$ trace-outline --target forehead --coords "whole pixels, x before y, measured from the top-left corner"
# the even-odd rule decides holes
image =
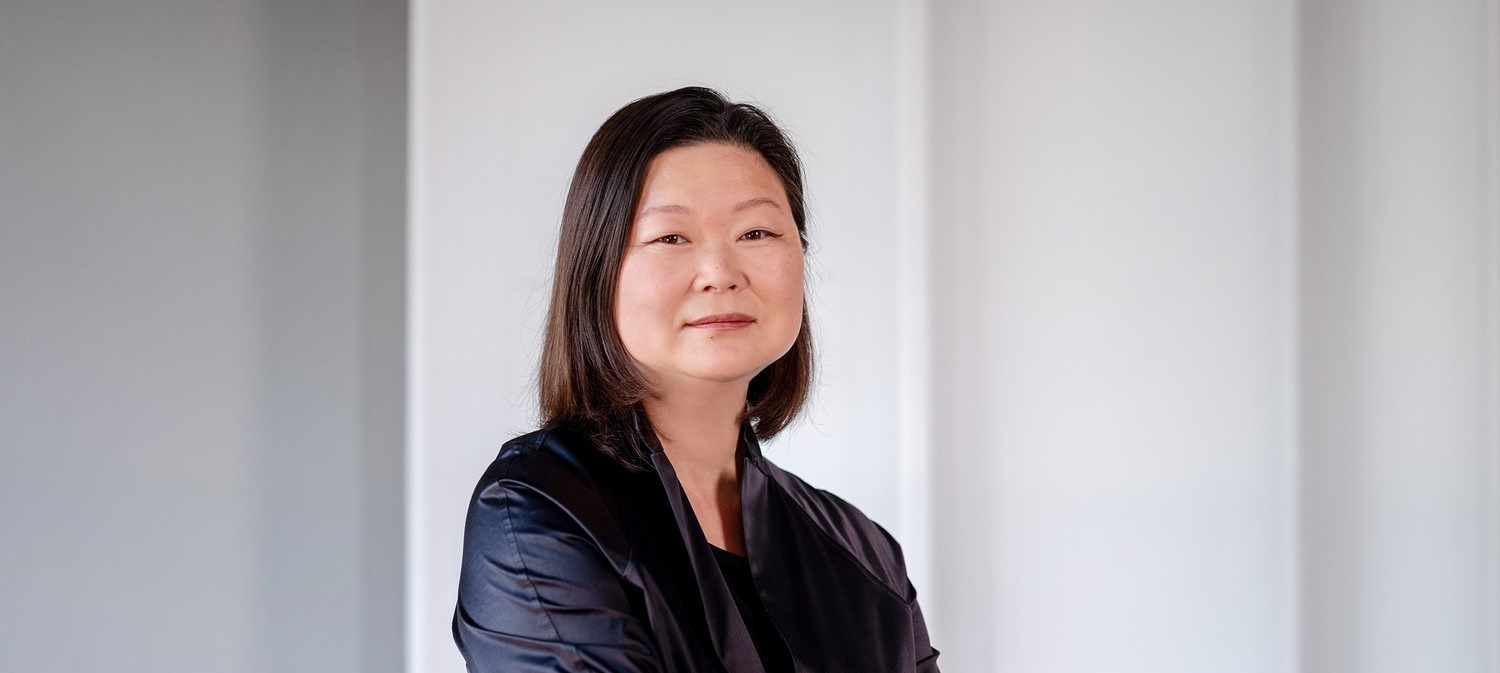
[[[710,208],[732,206],[750,198],[766,198],[785,206],[786,198],[782,183],[776,173],[759,153],[739,146],[722,143],[709,143],[677,147],[664,151],[652,159],[645,174],[637,214],[649,208],[661,210],[663,206],[681,206],[687,209]]]

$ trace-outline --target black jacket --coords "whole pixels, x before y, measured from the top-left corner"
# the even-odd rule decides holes
[[[580,433],[562,427],[539,430],[507,442],[478,484],[469,507],[453,634],[471,672],[572,672],[763,673],[761,661],[673,469],[651,431],[646,432],[654,470],[634,473],[596,451]],[[897,542],[850,503],[811,486],[765,459],[748,424],[741,434],[741,509],[750,571],[764,605],[791,652],[798,673],[937,673],[936,657]]]

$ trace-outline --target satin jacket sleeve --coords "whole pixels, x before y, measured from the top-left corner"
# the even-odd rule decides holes
[[[633,613],[627,596],[606,559],[575,520],[549,497],[523,484],[501,480],[486,485],[472,500],[466,525],[464,560],[453,627],[456,642],[473,673],[555,673],[562,672],[655,673],[660,669],[646,627]]]
[[[913,643],[916,660],[914,669],[916,673],[940,673],[937,662],[939,653],[931,644],[924,617],[917,599],[917,593],[913,584],[907,579],[906,588],[906,595],[911,614],[911,627],[913,635]],[[899,544],[886,533],[899,553]]]

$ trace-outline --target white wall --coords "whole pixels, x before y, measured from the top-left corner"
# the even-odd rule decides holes
[[[96,2],[0,3],[0,659],[7,670],[456,670],[459,658],[448,639],[464,501],[500,442],[533,426],[530,383],[558,214],[572,162],[595,126],[628,99],[694,81],[762,102],[796,134],[809,168],[822,385],[809,422],[768,448],[773,459],[856,502],[905,541],[946,671],[1500,671],[1500,4],[1493,0],[1317,0],[1106,3],[1099,0],[609,6],[580,3],[415,2],[408,91],[402,2]],[[412,107],[410,156],[404,150],[405,103]],[[404,235],[405,181],[415,190]]]
[[[1051,672],[1116,671],[1291,671],[1295,654],[1294,266],[1294,24],[1290,2],[1074,2],[934,3],[932,228],[933,232],[935,573],[940,610],[934,615],[951,670]]]
[[[767,447],[769,457],[814,483],[845,496],[901,537],[898,465],[896,262],[896,29],[893,4],[789,2],[703,6],[672,3],[466,3],[431,0],[413,6],[412,264],[411,558],[411,670],[453,670],[461,665],[447,626],[453,608],[464,511],[473,485],[505,440],[535,428],[533,380],[561,205],[573,165],[590,135],[614,110],[637,97],[692,83],[718,87],[734,98],[760,102],[792,132],[806,164],[810,202],[812,311],[820,353],[820,385],[808,421]]]
[[[0,668],[9,671],[347,671],[391,671],[401,663],[401,453],[405,10],[400,2],[269,3],[249,0],[116,2],[0,2]]]
[[[1302,5],[1301,152],[1301,473],[1303,670],[1319,672],[1500,671],[1500,292],[1500,5],[1492,1],[1444,0],[1416,5],[1388,1],[1309,0]]]
[[[947,671],[1500,671],[1500,107],[1500,13],[1494,0],[1444,0],[1411,7],[1383,0],[895,2],[805,6],[635,6],[629,11],[569,3],[482,7],[432,0],[418,4],[414,29],[412,569],[412,670],[444,670],[458,661],[444,629],[452,606],[463,503],[476,476],[503,440],[532,426],[530,379],[545,300],[547,267],[568,170],[591,130],[626,99],[694,81],[763,101],[797,133],[812,176],[815,288],[825,375],[813,421],[773,449],[772,457],[861,505],[905,541]]]
[[[934,569],[948,663],[961,670],[1074,671],[1500,671],[1500,190],[1500,13],[1495,2],[1455,0],[1415,5],[1365,0],[1307,0],[1300,3],[934,3],[932,11],[934,402]],[[944,239],[970,244],[945,251]]]

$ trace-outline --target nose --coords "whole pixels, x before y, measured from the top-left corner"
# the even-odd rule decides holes
[[[747,283],[743,272],[742,263],[730,245],[711,245],[702,247],[702,253],[697,262],[698,270],[695,286],[698,292],[732,291],[740,289]]]

